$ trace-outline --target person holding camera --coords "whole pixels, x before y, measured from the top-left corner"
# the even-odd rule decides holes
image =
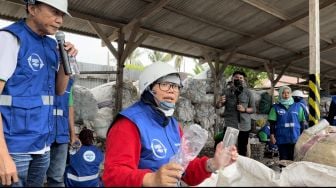
[[[239,130],[238,141],[238,152],[240,155],[247,156],[247,147],[249,135],[251,128],[251,118],[250,114],[255,113],[255,100],[251,92],[247,87],[246,80],[245,82],[246,74],[241,71],[235,71],[232,76],[233,86],[229,88],[225,88],[222,93],[224,94],[219,98],[216,104],[216,108],[220,108],[224,106],[225,110],[223,115],[225,123],[223,132],[223,136],[225,135],[226,127],[231,127],[235,128]],[[223,138],[215,140],[215,146],[220,142]]]

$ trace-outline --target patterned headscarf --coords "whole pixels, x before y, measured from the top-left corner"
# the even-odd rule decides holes
[[[289,99],[284,99],[283,100],[282,95],[285,89],[289,90],[290,94],[292,92],[290,87],[286,86],[282,86],[281,88],[280,86],[279,93],[279,103],[280,103],[285,106],[288,106],[293,104],[294,102],[293,98],[292,97],[291,95]]]

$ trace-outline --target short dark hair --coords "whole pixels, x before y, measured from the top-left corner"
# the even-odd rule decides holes
[[[82,144],[88,146],[93,144],[94,137],[93,135],[93,131],[84,127],[79,134],[79,138]]]
[[[246,77],[246,76],[245,72],[241,71],[236,71],[231,75],[234,76],[238,74],[244,76],[245,79]]]

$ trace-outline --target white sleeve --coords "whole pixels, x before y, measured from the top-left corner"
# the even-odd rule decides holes
[[[19,50],[19,44],[18,40],[15,36],[8,32],[4,31],[0,31],[0,80],[7,81],[13,74],[16,68],[17,64],[17,58]]]

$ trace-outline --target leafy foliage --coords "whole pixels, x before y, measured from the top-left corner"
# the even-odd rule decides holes
[[[125,64],[125,68],[131,70],[137,70],[141,71],[145,68],[144,67],[142,64]]]
[[[167,53],[156,51],[151,51],[148,55],[148,57],[153,63],[160,62],[166,63],[173,59],[174,55]]]
[[[140,71],[144,69],[144,65],[141,63],[140,58],[140,57],[142,53],[141,51],[136,49],[136,50],[133,51],[126,60],[125,63],[125,68],[131,70],[140,70]]]
[[[194,66],[193,70],[195,74],[195,75],[199,74],[204,71],[204,69],[201,65],[195,64],[195,68]]]

